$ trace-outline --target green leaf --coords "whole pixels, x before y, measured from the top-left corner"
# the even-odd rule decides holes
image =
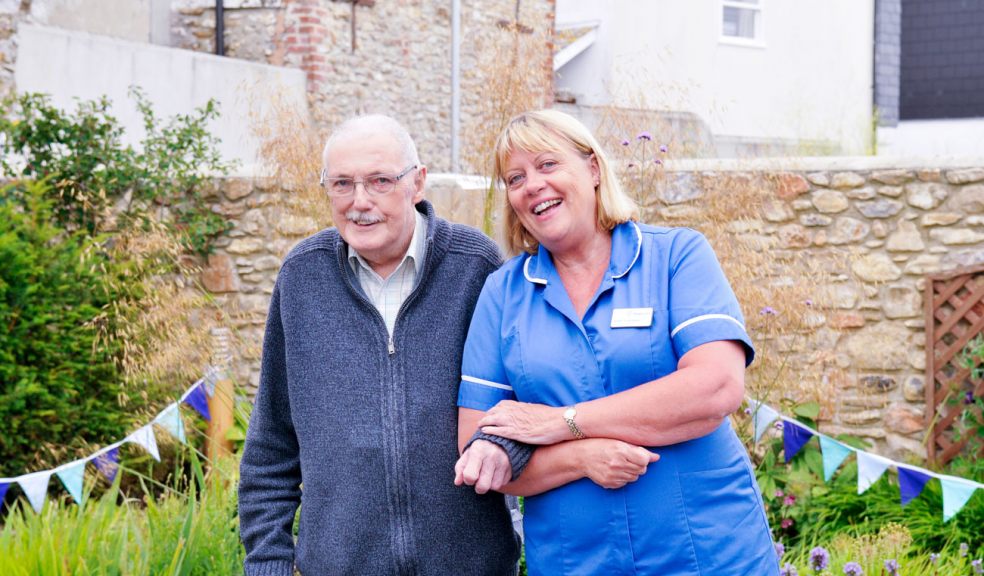
[[[793,408],[793,412],[797,415],[812,420],[816,420],[820,412],[820,405],[816,402],[807,402],[809,403],[798,404]]]

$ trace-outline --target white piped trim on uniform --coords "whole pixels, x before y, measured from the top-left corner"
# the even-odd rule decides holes
[[[725,314],[707,314],[692,318],[681,323],[671,331],[670,337],[672,338],[681,330],[695,323],[707,320],[717,319],[728,320],[738,325],[744,332],[745,328],[743,324],[733,317]]]
[[[514,390],[511,386],[482,379],[465,375],[462,375],[461,380],[489,387],[510,391]]]
[[[548,283],[546,279],[540,278],[534,278],[529,275],[528,267],[531,260],[533,256],[529,255],[525,261],[523,269],[525,278],[530,282],[545,285]]]
[[[642,235],[641,230],[637,224],[633,221],[628,221],[633,226],[636,233],[637,241],[637,245],[636,252],[634,257],[626,269],[619,274],[612,277],[614,280],[622,277],[629,272],[637,260],[641,252],[642,240]]]

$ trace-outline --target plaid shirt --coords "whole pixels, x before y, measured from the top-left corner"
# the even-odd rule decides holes
[[[362,289],[383,317],[390,336],[392,336],[397,315],[403,303],[415,286],[418,270],[422,268],[425,254],[426,219],[415,209],[415,226],[407,252],[401,262],[388,278],[384,279],[378,275],[364,259],[349,245],[348,250],[349,262],[358,277]]]

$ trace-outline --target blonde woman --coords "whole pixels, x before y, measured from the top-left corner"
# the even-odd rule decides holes
[[[726,417],[740,405],[744,391],[744,371],[754,354],[738,304],[709,244],[694,230],[664,228],[638,223],[636,205],[623,193],[606,156],[588,130],[575,119],[557,111],[535,111],[514,117],[500,136],[495,151],[495,178],[506,190],[505,219],[510,250],[520,253],[487,279],[470,326],[463,359],[459,401],[459,444],[464,452],[456,466],[456,483],[525,496],[526,557],[530,575],[628,574],[675,575],[770,575],[779,570],[762,502],[746,452]],[[526,463],[506,460],[517,442],[538,446]]]

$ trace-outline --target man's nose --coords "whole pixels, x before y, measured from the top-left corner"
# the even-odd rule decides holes
[[[353,204],[357,206],[364,206],[372,204],[370,194],[367,186],[364,181],[354,181],[353,186]]]

